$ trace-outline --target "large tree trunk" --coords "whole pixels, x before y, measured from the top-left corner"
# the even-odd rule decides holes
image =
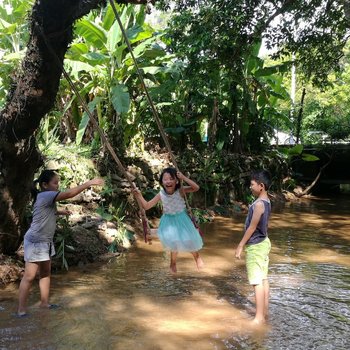
[[[80,18],[99,5],[103,5],[107,1],[99,0],[37,0],[34,5],[30,19],[30,37],[27,47],[27,52],[20,71],[16,75],[4,109],[0,113],[0,253],[11,254],[15,252],[21,241],[27,226],[25,215],[34,174],[42,162],[41,157],[36,145],[35,134],[41,120],[53,106],[58,89],[62,71],[64,56],[71,41],[74,21]],[[132,3],[145,3],[146,0],[125,0],[115,2]]]

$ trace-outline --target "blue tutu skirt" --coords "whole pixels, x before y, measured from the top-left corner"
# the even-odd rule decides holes
[[[162,215],[158,229],[158,236],[165,249],[175,252],[194,252],[200,250],[203,246],[203,242],[201,237],[198,231],[191,220],[186,211],[184,211],[174,214],[164,214]]]

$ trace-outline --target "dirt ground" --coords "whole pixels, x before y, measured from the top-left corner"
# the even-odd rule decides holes
[[[56,230],[56,236],[64,237],[65,241],[65,250],[64,257],[68,266],[85,265],[97,261],[103,261],[112,257],[115,257],[132,245],[136,237],[141,236],[139,228],[134,229],[133,226],[139,226],[136,221],[129,224],[130,235],[122,242],[114,243],[117,229],[114,224],[106,222],[98,218],[89,216],[88,222],[85,216],[81,216],[81,218],[74,218],[78,222],[71,226],[69,234],[60,227]],[[21,246],[13,257],[0,254],[0,286],[20,280],[24,271],[23,247]],[[52,258],[52,270],[57,271],[65,268],[63,261],[62,255],[60,255],[60,241],[56,239],[55,244],[56,255]]]

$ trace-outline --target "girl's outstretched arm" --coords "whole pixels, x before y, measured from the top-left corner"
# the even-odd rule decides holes
[[[56,215],[63,215],[67,216],[68,215],[72,215],[72,212],[70,210],[66,210],[60,209],[61,210],[57,210]]]
[[[78,186],[59,193],[56,198],[56,201],[59,201],[71,198],[77,195],[86,189],[92,186],[101,186],[104,184],[104,180],[99,178],[95,178],[82,184]]]
[[[150,201],[146,201],[142,195],[142,194],[139,189],[135,187],[133,191],[134,194],[137,200],[146,211],[154,206],[161,200],[159,192],[154,198],[153,197]]]
[[[183,191],[186,193],[192,192],[196,192],[200,189],[199,185],[192,180],[183,175],[182,173],[178,171],[177,174],[178,179],[183,181],[187,183],[190,186],[183,186]]]

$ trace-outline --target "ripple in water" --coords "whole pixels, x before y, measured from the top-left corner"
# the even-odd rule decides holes
[[[270,312],[273,316],[271,323],[271,334],[263,343],[265,349],[318,349],[337,350],[350,348],[349,336],[350,330],[350,297],[349,288],[350,274],[349,269],[335,264],[276,264],[271,267],[271,274],[270,283],[271,287]],[[233,339],[241,344],[239,348],[245,348],[254,349],[256,344],[240,339]]]

